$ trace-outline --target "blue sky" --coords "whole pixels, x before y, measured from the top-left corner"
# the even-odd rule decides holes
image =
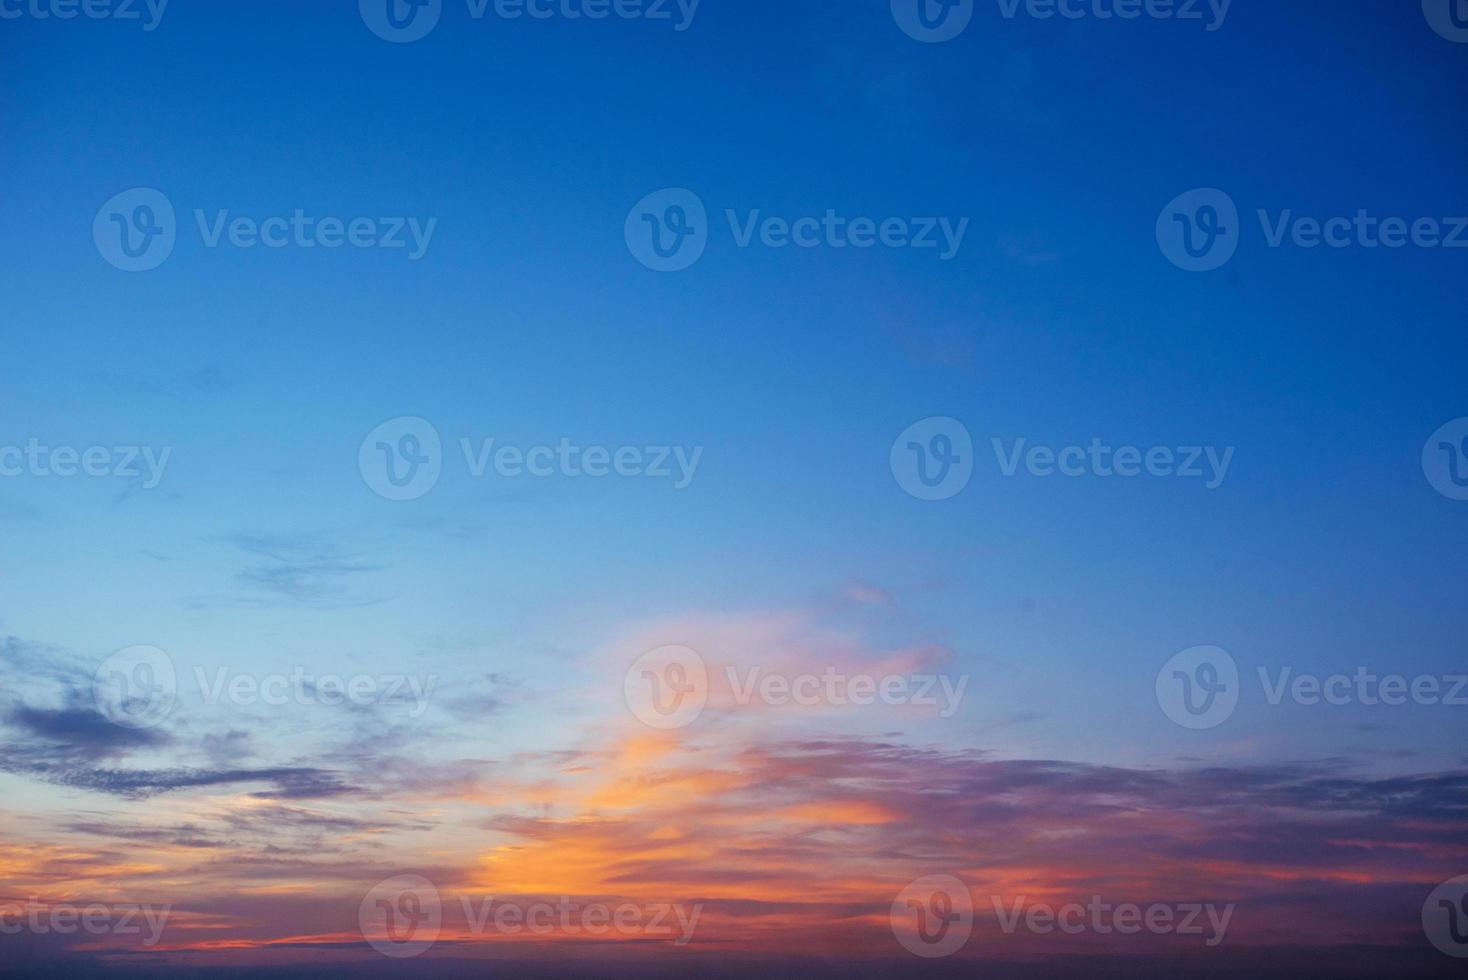
[[[974,680],[956,722],[912,729],[915,740],[1002,755],[1125,766],[1273,764],[1344,757],[1362,774],[1436,773],[1463,765],[1461,709],[1267,708],[1255,697],[1221,730],[1184,733],[1156,709],[1152,680],[1173,653],[1202,643],[1227,647],[1243,668],[1434,673],[1462,670],[1468,505],[1434,492],[1419,464],[1425,440],[1465,414],[1462,250],[1268,247],[1255,212],[1442,218],[1466,214],[1462,110],[1468,48],[1434,35],[1413,5],[1236,2],[1220,31],[1180,22],[1010,19],[981,1],[968,31],[947,44],[919,44],[895,28],[885,0],[829,4],[704,0],[689,30],[643,21],[473,21],[451,0],[436,31],[416,44],[387,44],[367,30],[351,4],[171,2],[157,31],[105,20],[0,22],[5,157],[0,444],[172,446],[166,479],[149,491],[112,479],[0,478],[0,631],[92,665],[131,644],[154,644],[188,664],[432,670],[446,677],[510,677],[520,711],[494,738],[504,751],[572,745],[608,697],[583,659],[658,621],[791,614],[881,651],[936,646]],[[458,439],[703,448],[695,481],[470,478]],[[989,440],[1063,446],[1099,437],[1112,445],[1234,447],[1227,480],[1002,477]],[[263,218],[302,209],[317,216],[437,219],[428,251],[205,248],[192,212]],[[737,248],[725,214],[968,219],[962,247],[951,261],[918,249]],[[357,470],[358,445],[377,424],[404,415],[429,419],[446,444],[444,477],[427,497],[397,504],[376,496]],[[129,275],[100,258],[89,231],[102,202],[135,186],[160,189],[179,212],[179,244],[160,269]],[[637,264],[622,236],[629,207],[668,186],[692,189],[708,208],[712,242],[692,269],[663,275]],[[1166,202],[1199,186],[1226,190],[1243,216],[1239,253],[1216,273],[1182,272],[1161,253],[1153,229]],[[961,419],[975,439],[977,474],[957,498],[929,503],[904,494],[888,466],[893,439],[932,415]],[[262,747],[312,737],[294,721],[251,728]],[[257,722],[198,714],[195,734]],[[879,718],[851,722],[864,735],[891,729]]]
[[[8,529],[35,557],[12,574],[14,628],[102,651],[127,636],[220,629],[180,601],[228,589],[232,533],[317,535],[381,568],[363,594],[413,606],[446,631],[519,630],[568,602],[590,615],[790,605],[854,579],[923,590],[927,627],[961,650],[1024,643],[1029,658],[1112,685],[1114,664],[1139,667],[1196,639],[1326,665],[1342,652],[1424,666],[1450,662],[1463,622],[1445,613],[1463,530],[1454,507],[1425,487],[1414,464],[1425,434],[1460,413],[1459,257],[1454,252],[1266,249],[1256,225],[1233,265],[1214,276],[1185,276],[1161,260],[1150,231],[1158,207],[1189,186],[1226,187],[1244,210],[1449,216],[1461,208],[1462,131],[1444,94],[1463,78],[1461,52],[1388,11],[1233,9],[1225,31],[1158,22],[1065,24],[990,16],[953,44],[921,46],[889,28],[877,3],[822,11],[704,5],[696,32],[637,22],[474,22],[452,6],[439,30],[418,45],[385,45],[335,10],[266,4],[227,13],[180,5],[146,38],[120,23],[16,23],[8,33],[10,83],[36,95],[8,106],[12,276],[8,413],[17,436],[175,445],[174,476],[152,499],[110,503],[111,488],[6,485],[6,498],[38,514]],[[389,507],[366,492],[349,464],[357,440],[383,417],[429,417],[447,438],[704,445],[707,457],[691,493],[634,485],[498,487],[450,477],[432,500]],[[1188,485],[981,479],[959,501],[922,507],[895,488],[884,466],[888,441],[912,420],[935,413],[963,418],[983,448],[990,438],[1238,447],[1233,478],[1219,493]],[[84,230],[99,202],[132,185],[163,188],[181,212],[424,215],[440,222],[429,255],[204,250],[195,233],[157,273],[128,277],[98,261]],[[736,249],[725,232],[687,274],[659,277],[630,262],[618,232],[630,203],[661,186],[688,186],[721,213],[965,216],[972,224],[955,261],[924,252]],[[98,570],[93,585],[123,609],[84,627],[53,587],[81,561]]]

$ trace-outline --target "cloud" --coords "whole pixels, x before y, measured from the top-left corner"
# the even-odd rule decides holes
[[[289,605],[299,605],[338,609],[372,605],[385,601],[383,597],[354,592],[352,580],[383,570],[385,565],[368,561],[348,551],[328,533],[273,533],[242,531],[226,537],[226,544],[253,557],[252,562],[234,575],[235,591],[225,596],[194,596],[187,601],[190,608],[203,608],[219,604],[268,608]]]
[[[137,730],[116,725],[89,704],[84,704],[78,698],[65,708],[51,709],[23,706],[12,709],[4,718],[7,723],[19,729],[22,737],[29,735],[37,741],[57,748],[62,754],[89,757],[104,757],[120,755],[136,749],[160,746],[170,741],[164,733],[151,730]]]
[[[185,789],[220,787],[262,782],[270,784],[270,788],[250,794],[259,799],[310,799],[353,794],[361,790],[343,782],[338,773],[310,768],[215,769],[185,768],[125,770],[40,762],[20,765],[8,765],[0,758],[0,770],[27,775],[60,785],[136,799],[142,799]]]

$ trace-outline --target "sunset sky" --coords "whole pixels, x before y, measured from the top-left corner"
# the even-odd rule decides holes
[[[373,0],[135,3],[142,19],[38,16],[51,0],[0,0],[0,147],[0,278],[0,976],[259,976],[668,975],[995,976],[1449,976],[1463,966],[1423,920],[1468,867],[1468,610],[1468,505],[1448,464],[1468,455],[1467,252],[1449,247],[1305,247],[1270,230],[1297,217],[1435,219],[1448,234],[1468,208],[1467,47],[1428,5],[1235,0],[1220,25],[1169,18],[1040,17],[981,0],[957,37],[920,39],[900,0],[666,2],[670,16],[568,17],[594,0],[559,0],[543,20],[450,0],[422,38],[392,37]],[[1156,931],[1005,929],[1013,910],[1096,900],[1229,914],[1224,934]],[[1163,231],[1195,188],[1227,195],[1238,252],[1219,269],[1189,272]],[[1092,446],[1196,454],[1204,476],[1047,475],[1023,451]],[[1291,683],[1361,673],[1435,682],[1441,703],[1308,702]],[[1189,728],[1163,689],[1214,677],[1174,656],[1217,647],[1237,669],[1224,719]],[[937,911],[934,875],[971,908],[972,938],[945,954],[904,932],[904,908]],[[968,484],[926,500],[903,461],[948,445],[938,433],[967,435]],[[932,229],[938,247],[857,247],[829,230],[829,215]],[[704,252],[667,272],[638,228],[674,231],[685,201]],[[165,221],[173,250],[141,272],[106,234]],[[809,218],[821,244],[774,246],[759,221]],[[30,920],[91,907],[112,925],[59,934]],[[421,950],[378,931],[384,911],[433,925]],[[312,242],[327,218],[405,247]],[[69,475],[56,450],[106,450],[108,473]],[[545,930],[494,924],[504,906],[556,911]],[[628,917],[598,931],[587,906]]]

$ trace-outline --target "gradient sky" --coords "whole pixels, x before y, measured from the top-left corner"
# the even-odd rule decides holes
[[[919,44],[896,27],[886,0],[702,2],[688,31],[652,21],[474,21],[452,0],[435,32],[413,44],[374,37],[351,2],[171,3],[156,31],[116,21],[0,20],[3,137],[0,445],[172,447],[164,480],[0,477],[0,901],[172,903],[177,919],[147,968],[376,962],[357,930],[357,902],[381,879],[421,873],[445,893],[708,903],[700,937],[739,960],[774,954],[916,967],[892,937],[886,910],[909,880],[945,872],[988,894],[1239,903],[1235,940],[1189,962],[1259,974],[1260,954],[1361,943],[1353,962],[1444,970],[1417,922],[1427,892],[1468,869],[1466,707],[1268,705],[1254,672],[1462,674],[1468,505],[1433,491],[1420,459],[1437,427],[1465,415],[1464,251],[1267,248],[1254,211],[1445,218],[1465,213],[1467,47],[1435,35],[1416,4],[1236,1],[1221,30],[1170,21],[1008,19],[981,0],[969,30],[949,43]],[[947,719],[917,708],[741,709],[721,691],[688,729],[650,730],[623,704],[623,672],[642,652],[668,643],[697,648],[713,666],[967,676],[962,708]],[[92,674],[111,653],[138,644],[167,650],[182,675],[310,671],[438,678],[427,711],[204,703],[190,682],[166,723],[141,733],[111,725],[92,707]],[[1001,477],[988,444],[994,438],[1035,443],[1235,447],[1226,482]],[[459,441],[703,448],[696,480],[471,478]],[[961,251],[736,248],[724,213],[968,218]],[[266,218],[300,209],[317,216],[437,219],[429,251],[205,248],[193,210]],[[1222,727],[1188,732],[1158,708],[1153,681],[1173,653],[1206,643],[1230,650],[1253,692]],[[1168,263],[1154,234],[1164,204],[1198,186],[1225,189],[1243,213],[1244,242],[1224,270],[1196,275]],[[128,275],[100,258],[90,228],[104,201],[135,186],[161,190],[180,214],[178,247],[158,270]],[[905,427],[933,415],[961,419],[975,438],[978,472],[953,500],[915,500],[893,480],[888,451]],[[384,419],[427,418],[446,443],[443,479],[421,500],[382,500],[358,472],[358,445]],[[688,187],[709,207],[713,241],[690,270],[660,275],[629,255],[623,221],[641,197]],[[1069,944],[1017,939],[991,959],[1173,954],[1089,937]],[[23,963],[108,956],[116,936],[69,951],[0,936]],[[469,937],[423,956],[510,956],[494,938]],[[613,965],[652,955],[631,942],[597,949]],[[536,946],[540,960],[591,956],[569,941]]]

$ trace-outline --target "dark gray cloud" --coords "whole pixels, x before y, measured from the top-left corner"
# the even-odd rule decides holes
[[[115,724],[78,696],[68,706],[56,709],[20,706],[7,711],[4,721],[43,746],[52,747],[63,756],[113,758],[138,749],[160,747],[171,740],[167,734],[154,730],[126,728]]]
[[[360,791],[356,788],[343,782],[339,773],[320,769],[280,767],[276,768],[215,770],[195,768],[180,768],[149,770],[129,770],[90,768],[75,768],[57,771],[39,767],[30,769],[30,774],[63,785],[132,798],[145,798],[179,790],[266,782],[271,788],[250,794],[258,799],[308,799],[350,795]]]

